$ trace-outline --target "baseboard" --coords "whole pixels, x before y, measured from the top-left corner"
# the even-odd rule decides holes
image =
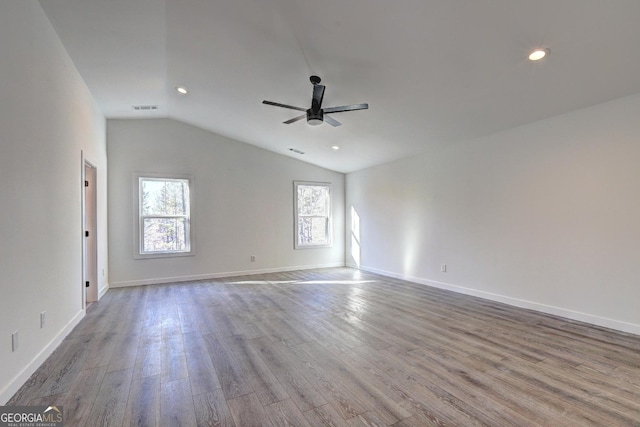
[[[509,305],[532,310],[561,317],[568,319],[587,323],[631,334],[640,335],[640,325],[581,312],[559,307],[539,303],[464,287],[407,275],[382,270],[368,267],[360,266],[361,270],[368,271],[374,273],[436,288],[481,298],[502,303]]]
[[[85,309],[77,313],[57,335],[36,355],[32,361],[5,386],[0,392],[0,405],[5,405],[11,398],[30,377],[44,362],[62,342],[65,338],[73,329],[85,316]]]
[[[158,284],[195,281],[239,276],[263,274],[268,273],[274,273],[324,268],[344,267],[345,263],[332,263],[328,264],[308,265],[301,266],[283,267],[263,269],[248,270],[225,272],[185,276],[163,277],[129,281],[113,282],[109,284],[109,288],[115,288],[136,286]]]
[[[98,299],[99,300],[106,294],[110,287],[109,284],[105,284],[105,286],[103,286],[100,290],[99,288]]]

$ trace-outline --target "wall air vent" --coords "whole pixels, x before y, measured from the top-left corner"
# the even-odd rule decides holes
[[[156,110],[158,109],[158,105],[136,105],[132,106],[132,109],[136,111],[147,111]]]
[[[298,154],[302,155],[306,154],[302,151],[294,148],[289,148],[289,151],[291,151]]]

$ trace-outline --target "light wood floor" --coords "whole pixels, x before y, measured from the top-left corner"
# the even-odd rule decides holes
[[[92,305],[86,317],[8,404],[63,405],[68,426],[174,425],[245,426],[370,426],[476,426],[615,426],[640,425],[640,338],[504,305],[353,270],[342,268],[233,278],[183,284],[161,285],[110,290],[101,301]]]

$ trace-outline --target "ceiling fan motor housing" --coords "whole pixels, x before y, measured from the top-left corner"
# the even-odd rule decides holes
[[[302,120],[306,117],[308,125],[313,126],[321,125],[324,121],[324,112],[331,113],[337,113],[357,110],[368,109],[368,104],[360,104],[346,105],[337,107],[333,107],[322,109],[322,103],[325,90],[325,86],[320,84],[321,80],[319,76],[311,75],[310,80],[313,85],[311,108],[305,110],[304,108],[280,103],[271,101],[263,100],[263,104],[271,105],[284,108],[302,111],[306,113],[283,122],[285,124],[290,124]],[[327,123],[335,127],[342,124],[330,116],[327,116]]]
[[[307,123],[312,126],[322,125],[323,121],[323,112],[321,109],[317,111],[313,111],[312,109],[307,109],[306,113],[307,115]]]

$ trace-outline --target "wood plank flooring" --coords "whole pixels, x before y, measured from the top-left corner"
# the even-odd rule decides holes
[[[101,301],[92,305],[83,320],[7,404],[14,405],[63,405],[67,426],[565,426],[640,426],[640,337],[346,268],[337,268],[110,290]]]

